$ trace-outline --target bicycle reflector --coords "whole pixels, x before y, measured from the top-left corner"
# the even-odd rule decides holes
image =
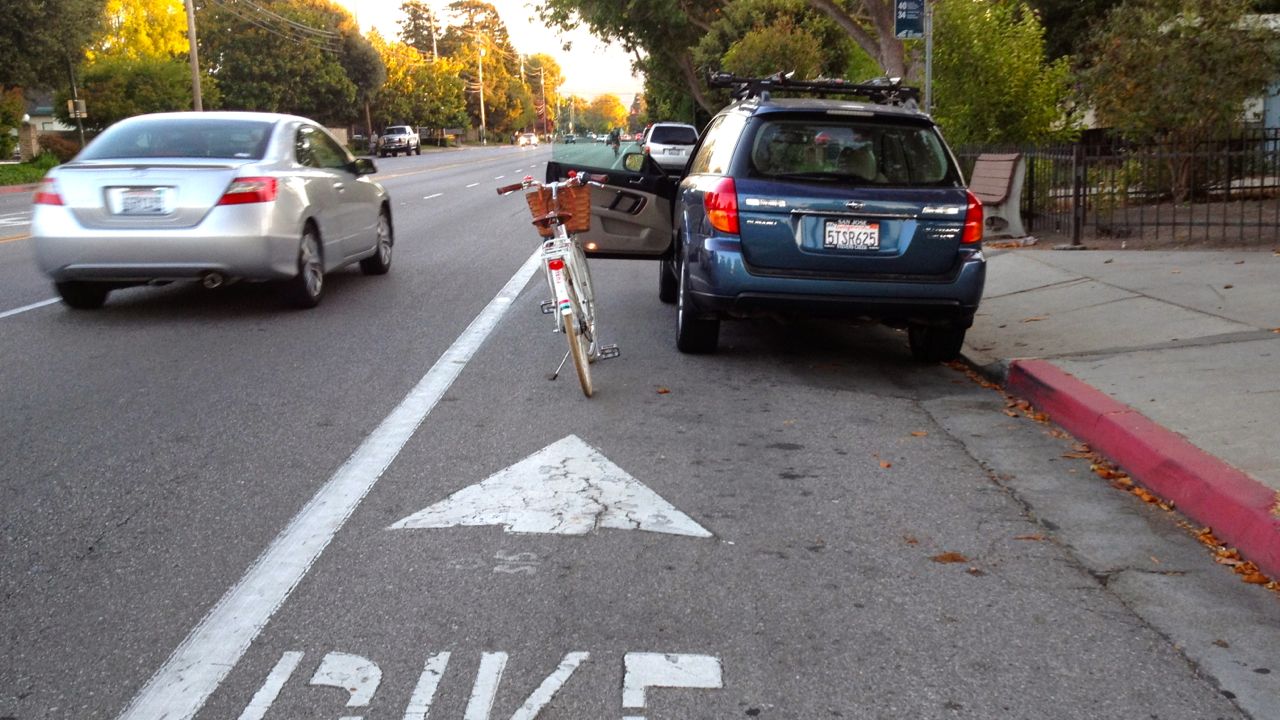
[[[565,265],[564,260],[557,258],[548,261],[547,266],[550,270],[557,271],[563,270]]]

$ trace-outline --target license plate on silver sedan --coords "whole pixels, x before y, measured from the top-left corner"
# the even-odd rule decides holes
[[[874,250],[880,248],[879,224],[874,222],[855,220],[849,221],[829,221],[825,223],[823,247],[830,249],[867,250]]]
[[[172,203],[172,187],[118,187],[108,189],[108,197],[111,213],[118,215],[135,215],[149,216],[170,214],[173,210]]]

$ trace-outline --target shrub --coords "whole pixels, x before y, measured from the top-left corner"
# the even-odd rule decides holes
[[[57,134],[49,133],[43,133],[38,136],[39,146],[48,153],[52,153],[60,162],[66,162],[72,159],[81,149],[79,143]]]

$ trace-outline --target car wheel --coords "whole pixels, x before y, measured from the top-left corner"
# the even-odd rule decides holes
[[[394,241],[392,226],[386,210],[380,210],[376,228],[377,240],[376,250],[373,255],[360,261],[360,270],[367,275],[382,275],[388,272],[391,264]]]
[[[675,268],[676,264],[674,251],[660,258],[658,263],[659,267],[659,290],[658,295],[661,302],[671,304],[676,302],[678,293],[679,283]]]
[[[76,281],[55,282],[55,288],[63,302],[68,306],[74,309],[86,310],[97,309],[102,307],[111,288],[105,284],[99,283]]]
[[[421,154],[421,149],[420,145],[416,147],[415,146],[414,154],[418,156],[422,155]]]
[[[298,273],[293,279],[286,281],[284,294],[290,304],[299,308],[312,308],[318,305],[322,297],[324,289],[324,272],[322,251],[318,235],[314,227],[308,225],[299,243],[298,266]]]
[[[677,296],[677,349],[684,353],[698,354],[713,353],[717,350],[720,320],[715,318],[698,317],[692,303],[691,295],[688,289],[688,270],[685,263],[681,263]]]
[[[943,362],[953,360],[960,354],[967,329],[953,326],[934,326],[914,324],[908,327],[908,337],[910,349],[914,358],[922,362],[931,363]]]

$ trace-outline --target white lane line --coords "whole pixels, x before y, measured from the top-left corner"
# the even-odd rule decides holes
[[[504,176],[506,175],[498,175],[500,176],[496,176],[492,179],[496,180],[500,180],[506,177]]]
[[[481,183],[476,182],[476,183],[469,184],[464,187],[468,188],[472,188],[477,186]]]
[[[0,312],[0,319],[3,319],[45,306],[59,302],[59,298],[52,298],[4,312]]]
[[[237,720],[263,720],[271,706],[277,698],[284,684],[293,674],[305,653],[299,652],[285,652],[270,673],[262,686],[255,694]]]
[[[361,444],[267,548],[172,653],[121,714],[119,720],[185,720],[194,717],[232,669],[307,572],[454,381],[509,308],[538,266],[540,251],[534,252],[400,403]]]
[[[443,193],[435,193],[430,195],[426,196],[423,197],[424,200],[434,199],[443,195]]]

